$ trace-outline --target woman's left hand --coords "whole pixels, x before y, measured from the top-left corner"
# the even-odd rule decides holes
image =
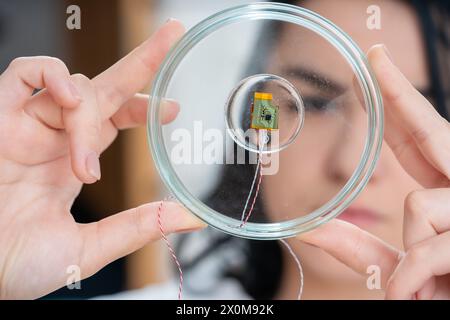
[[[385,104],[385,114],[386,120],[385,139],[403,167],[424,189],[411,192],[404,201],[404,220],[403,233],[404,251],[397,250],[381,240],[351,224],[336,219],[310,232],[297,236],[302,241],[320,247],[356,271],[365,274],[369,265],[378,265],[381,270],[381,280],[387,299],[450,299],[450,124],[438,114],[434,107],[412,86],[391,61],[384,46],[378,45],[369,50],[368,57],[379,82]]]

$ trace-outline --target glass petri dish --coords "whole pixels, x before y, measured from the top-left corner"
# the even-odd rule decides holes
[[[172,49],[161,66],[152,86],[147,126],[149,145],[159,173],[170,192],[190,211],[211,226],[232,235],[246,238],[268,240],[290,237],[312,229],[336,217],[347,208],[363,189],[371,177],[381,148],[383,132],[383,106],[378,86],[365,56],[351,38],[331,22],[315,13],[297,6],[274,3],[254,3],[224,10],[207,18],[189,30]],[[176,119],[168,124],[163,124],[161,111],[164,99],[175,99],[180,103],[181,109]]]

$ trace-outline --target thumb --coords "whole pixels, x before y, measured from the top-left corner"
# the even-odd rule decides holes
[[[158,209],[161,202],[154,202],[124,211],[104,219],[97,222],[81,225],[81,230],[84,243],[80,257],[80,266],[83,278],[89,277],[111,262],[135,251],[139,249],[148,243],[162,238],[158,223]],[[177,203],[171,202],[165,202],[161,209],[161,220],[165,233],[168,234],[175,232],[185,232],[197,230],[206,227],[206,224],[187,211],[184,207]]]

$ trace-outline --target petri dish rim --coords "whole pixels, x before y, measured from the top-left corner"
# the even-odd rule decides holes
[[[383,105],[378,85],[365,56],[359,48],[348,35],[330,21],[312,11],[296,6],[286,4],[261,2],[233,7],[214,14],[197,24],[184,35],[171,50],[162,64],[154,80],[151,92],[152,98],[149,103],[147,127],[148,143],[158,171],[165,185],[184,206],[198,217],[213,227],[231,235],[252,239],[269,240],[291,237],[314,228],[334,218],[347,208],[364,188],[373,172],[381,149],[383,133]],[[240,221],[223,215],[207,206],[193,196],[183,184],[170,164],[170,160],[164,143],[161,126],[159,122],[159,107],[161,100],[165,95],[170,81],[177,67],[187,53],[199,42],[207,36],[220,28],[236,22],[250,20],[277,20],[296,24],[309,29],[329,41],[345,58],[350,65],[362,90],[368,118],[368,130],[363,152],[357,167],[348,181],[338,194],[324,205],[305,216],[286,221],[274,223],[248,223],[240,229]]]

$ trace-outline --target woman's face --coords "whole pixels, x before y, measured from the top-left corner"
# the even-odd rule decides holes
[[[367,117],[358,97],[359,89],[354,84],[351,69],[332,47],[311,32],[300,32],[298,27],[286,25],[282,30],[268,64],[268,72],[281,74],[299,89],[307,109],[304,126],[295,143],[280,153],[280,168],[278,174],[265,176],[263,180],[263,195],[269,216],[273,219],[280,219],[279,212],[303,213],[321,206],[341,189],[353,173],[361,155],[367,129]],[[416,88],[426,91],[429,86],[424,48],[418,22],[414,12],[407,4],[399,1],[334,1],[317,0],[301,2],[301,6],[319,13],[333,22],[349,34],[365,53],[374,44],[383,43],[387,46],[395,63]],[[397,247],[402,248],[403,202],[407,194],[419,186],[402,168],[387,145],[384,144],[376,169],[366,188],[349,208],[339,217],[356,224]],[[293,241],[297,251],[302,259],[306,273],[327,281],[344,282],[351,280],[363,286],[366,279],[355,274],[319,249]],[[366,23],[370,15],[366,9],[371,5],[377,5],[381,10],[381,30],[369,30]]]

